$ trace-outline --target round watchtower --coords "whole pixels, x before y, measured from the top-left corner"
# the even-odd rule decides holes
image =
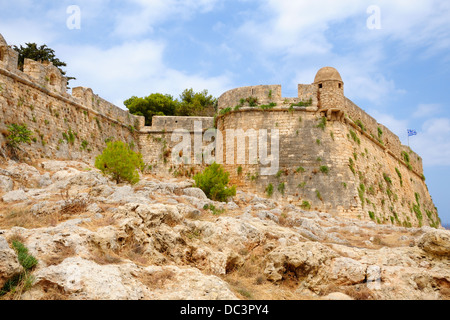
[[[329,67],[325,67],[320,69],[317,73],[313,84],[317,87],[318,97],[318,103],[319,109],[326,109],[324,110],[333,109],[341,109],[344,105],[345,101],[344,92],[344,83],[339,73],[335,68]]]

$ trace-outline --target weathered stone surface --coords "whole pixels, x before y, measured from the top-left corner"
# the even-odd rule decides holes
[[[22,272],[24,270],[19,263],[16,252],[9,247],[8,243],[4,237],[0,236],[0,288],[2,288],[6,281],[16,275]]]
[[[323,265],[333,258],[338,256],[334,251],[319,243],[313,242],[306,242],[296,245],[277,248],[268,254],[267,259],[267,264],[264,273],[269,280],[274,281],[279,281],[283,279],[289,271],[299,278],[310,278],[315,276]]]
[[[15,191],[11,191],[3,195],[2,200],[6,203],[12,202],[23,201],[28,199],[28,196],[24,190],[13,190]]]
[[[433,230],[426,233],[420,238],[418,245],[421,248],[425,251],[432,254],[445,256],[450,257],[450,231],[446,230]]]
[[[0,192],[8,192],[13,190],[14,185],[13,181],[10,177],[6,176],[0,175]]]
[[[241,280],[262,283],[261,290],[277,290],[279,283],[285,281],[299,284],[290,292],[304,298],[345,300],[350,296],[356,299],[369,297],[376,299],[444,299],[449,296],[450,268],[447,247],[447,232],[426,227],[418,228],[404,228],[345,218],[323,212],[302,210],[287,201],[260,198],[250,193],[239,192],[235,205],[215,202],[183,194],[188,185],[178,181],[162,181],[144,178],[138,186],[126,186],[104,181],[93,171],[74,171],[60,163],[60,171],[51,171],[59,179],[44,189],[18,190],[25,200],[3,203],[7,209],[17,206],[30,208],[30,213],[45,220],[47,214],[62,218],[61,208],[65,201],[61,197],[62,190],[54,186],[60,183],[68,188],[68,196],[89,200],[90,206],[71,219],[53,226],[27,229],[15,227],[0,231],[6,237],[20,235],[32,254],[40,261],[33,273],[37,281],[31,290],[23,294],[22,299],[45,299],[47,287],[51,284],[68,299],[230,299],[236,298],[226,283],[214,276],[235,279],[245,273],[246,268],[256,268],[260,273]],[[213,204],[224,212],[215,215],[209,210],[196,209],[202,203]],[[113,264],[106,264],[98,254],[121,255]],[[16,182],[20,173],[5,176]],[[8,259],[0,255],[0,270]],[[0,219],[6,219],[5,213],[0,213]],[[15,254],[13,250],[5,247],[10,254]],[[369,244],[363,243],[370,238]]]
[[[343,293],[337,292],[333,292],[335,293],[331,293],[322,298],[324,300],[354,300],[354,299],[347,295]]]
[[[201,189],[197,188],[187,188],[183,190],[183,193],[188,196],[197,198],[202,200],[206,200],[208,199],[205,193]]]

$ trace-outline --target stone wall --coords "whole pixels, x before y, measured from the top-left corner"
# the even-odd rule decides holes
[[[38,158],[42,157],[68,159],[81,159],[91,161],[103,150],[108,140],[121,140],[133,145],[137,145],[136,131],[144,125],[144,118],[132,115],[101,98],[94,94],[91,89],[78,87],[72,90],[72,95],[68,94],[66,89],[67,79],[61,75],[60,71],[51,64],[43,64],[26,59],[23,72],[17,68],[17,52],[7,46],[2,37],[0,36],[0,95],[0,132],[5,134],[0,136],[0,144],[5,145],[4,135],[8,132],[7,126],[13,124],[26,125],[32,133],[32,141],[30,145],[20,146],[30,158]]]
[[[381,223],[392,223],[406,226],[439,225],[439,219],[426,185],[419,174],[410,168],[402,161],[389,152],[383,145],[375,143],[371,137],[363,132],[359,127],[346,121],[327,121],[325,127],[321,127],[322,119],[320,113],[303,110],[276,109],[262,110],[255,108],[248,108],[244,110],[234,111],[218,118],[218,128],[223,131],[225,141],[227,129],[259,130],[264,129],[278,129],[280,134],[280,143],[279,172],[274,176],[260,176],[262,165],[242,164],[237,162],[237,144],[245,143],[243,138],[236,141],[235,162],[231,164],[224,158],[222,162],[230,175],[233,183],[242,188],[256,191],[261,194],[267,194],[268,186],[272,185],[274,191],[272,197],[283,197],[298,205],[310,206],[314,209],[338,214],[353,218],[371,220]]]

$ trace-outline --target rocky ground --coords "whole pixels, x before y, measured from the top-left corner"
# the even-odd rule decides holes
[[[0,166],[0,289],[8,279],[23,271],[11,243],[14,239],[22,242],[39,262],[32,272],[32,284],[4,295],[3,299],[266,299],[450,299],[450,231],[428,228],[408,228],[377,224],[373,222],[343,219],[323,212],[305,211],[279,199],[273,200],[239,190],[231,203],[220,203],[209,200],[201,190],[193,187],[193,180],[147,175],[136,185],[116,185],[91,166],[80,162],[42,160],[31,165],[11,161]]]

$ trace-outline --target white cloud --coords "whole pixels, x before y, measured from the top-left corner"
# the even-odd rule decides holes
[[[442,110],[442,105],[438,104],[420,104],[412,115],[413,118],[428,118],[440,113]]]
[[[424,166],[450,166],[450,118],[442,118],[432,117],[427,120],[416,130],[418,134],[409,138],[409,142],[412,149],[423,158],[423,162]],[[376,119],[380,123],[384,125],[399,137],[404,144],[407,144],[408,137],[407,134],[407,129],[411,129],[411,125],[415,114],[419,114],[426,110],[425,105],[419,105],[413,115],[409,118],[398,119],[390,114],[383,113],[377,110],[369,110],[368,113]],[[431,112],[428,116],[434,116]]]
[[[3,36],[9,45],[23,45],[26,43],[34,42],[40,44],[44,43],[48,43],[52,41],[56,38],[56,33],[52,29],[49,24],[43,23],[36,21],[23,18],[12,20],[0,20],[0,32]]]
[[[75,48],[69,47],[59,47],[58,51],[64,53],[68,67],[67,73],[76,77],[76,81],[71,82],[71,87],[82,86],[91,88],[102,97],[121,107],[124,100],[134,95],[143,96],[156,92],[172,94],[176,97],[186,88],[192,88],[196,91],[208,89],[210,93],[217,96],[230,88],[230,75],[211,76],[202,74],[187,74],[165,65],[163,60],[165,47],[165,43],[148,40],[139,42],[134,41],[104,50],[94,46],[83,46]]]
[[[130,7],[134,7],[134,9],[129,9],[116,16],[115,34],[125,37],[139,36],[152,31],[155,26],[163,22],[170,20],[179,20],[190,19],[194,13],[205,13],[211,11],[217,2],[217,0],[169,0],[128,0]]]
[[[411,147],[418,152],[418,154],[422,156],[424,165],[431,166],[450,166],[450,118],[433,118],[428,120],[423,124],[421,129],[418,133],[418,135],[411,138]]]

